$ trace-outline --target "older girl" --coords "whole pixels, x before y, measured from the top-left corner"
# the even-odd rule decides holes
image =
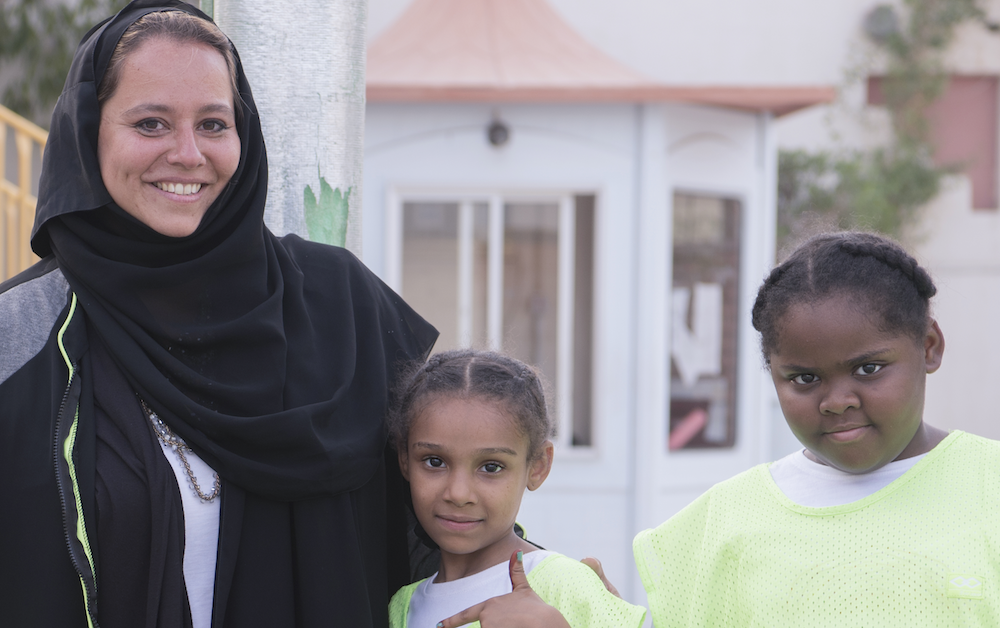
[[[939,368],[945,344],[941,329],[929,313],[929,300],[937,291],[926,271],[898,245],[878,235],[850,232],[815,237],[770,273],[758,293],[752,316],[785,418],[804,448],[777,462],[761,465],[716,486],[658,528],[638,534],[634,543],[635,556],[657,628],[692,626],[744,627],[821,626],[995,626],[1000,624],[1000,571],[995,551],[1000,538],[1000,443],[957,431],[949,434],[923,421],[925,377]]]

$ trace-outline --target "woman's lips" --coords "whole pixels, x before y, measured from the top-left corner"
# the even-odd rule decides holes
[[[867,430],[871,429],[871,425],[864,425],[851,428],[829,432],[825,433],[827,437],[837,442],[849,442],[857,439],[863,436]]]

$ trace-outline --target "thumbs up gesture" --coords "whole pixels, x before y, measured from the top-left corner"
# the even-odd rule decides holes
[[[437,628],[456,628],[479,620],[483,628],[570,628],[569,624],[557,609],[545,603],[532,589],[527,580],[523,563],[523,551],[517,551],[511,555],[509,566],[510,577],[513,588],[511,593],[486,600],[438,623]]]

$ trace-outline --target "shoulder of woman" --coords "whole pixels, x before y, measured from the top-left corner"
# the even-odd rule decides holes
[[[0,382],[4,381],[41,350],[49,339],[52,331],[69,302],[70,293],[67,281],[52,258],[48,258],[0,285],[0,371]]]

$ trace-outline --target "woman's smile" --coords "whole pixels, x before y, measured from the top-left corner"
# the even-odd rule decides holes
[[[157,182],[152,184],[162,191],[179,196],[190,196],[198,193],[201,190],[203,183],[183,183]]]

